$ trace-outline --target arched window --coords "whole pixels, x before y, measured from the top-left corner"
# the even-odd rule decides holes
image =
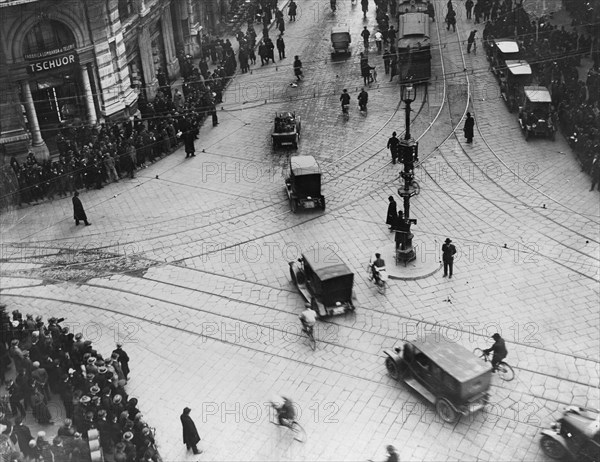
[[[55,50],[69,45],[73,45],[76,43],[74,35],[66,25],[60,22],[52,20],[44,20],[37,23],[27,34],[25,38],[23,51],[24,55],[32,54],[46,51]]]

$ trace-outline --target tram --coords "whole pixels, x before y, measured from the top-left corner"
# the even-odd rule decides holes
[[[401,82],[415,84],[428,82],[431,76],[431,53],[430,30],[430,20],[427,3],[413,0],[398,3],[398,39],[397,43],[398,63],[398,69]]]

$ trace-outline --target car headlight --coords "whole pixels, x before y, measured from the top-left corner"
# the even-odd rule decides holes
[[[542,124],[546,122],[544,119],[539,119],[538,122],[540,124]]]
[[[537,124],[533,123],[532,126],[534,128],[536,128]]]

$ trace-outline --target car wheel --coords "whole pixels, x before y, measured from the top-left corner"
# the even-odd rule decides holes
[[[551,141],[555,141],[555,131],[552,131],[550,137]]]
[[[326,206],[325,198],[322,198],[322,210],[325,210]]]
[[[436,403],[436,409],[437,413],[444,421],[448,423],[452,423],[456,421],[458,417],[458,415],[448,400],[444,398],[439,398]]]
[[[556,460],[564,459],[566,455],[566,451],[563,445],[549,436],[545,435],[541,437],[540,443],[541,447],[544,453],[549,457]]]
[[[396,361],[394,361],[391,357],[387,357],[385,363],[388,373],[393,379],[398,380],[400,377],[400,371],[399,366]]]
[[[319,310],[317,301],[315,297],[312,297],[311,300],[311,308],[317,315],[318,317],[319,313]]]
[[[290,199],[290,204],[291,210],[294,214],[295,213],[297,212],[297,203],[295,199]]]
[[[525,140],[528,141],[529,141],[530,136],[530,132],[527,128],[525,131]]]

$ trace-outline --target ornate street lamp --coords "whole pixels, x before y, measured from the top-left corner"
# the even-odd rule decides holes
[[[416,98],[416,88],[410,84],[401,86],[401,97],[405,104],[405,136],[403,140],[400,140],[400,146],[401,160],[404,165],[404,170],[399,174],[404,180],[404,187],[398,188],[398,193],[403,199],[403,206],[404,210],[403,217],[399,222],[396,238],[397,247],[396,251],[397,259],[403,261],[405,264],[417,258],[412,243],[413,235],[410,230],[411,224],[416,224],[418,220],[410,218],[410,197],[414,196],[417,192],[413,185],[414,175],[414,162],[417,158],[418,148],[418,143],[411,137],[410,130],[410,120],[411,104]]]

